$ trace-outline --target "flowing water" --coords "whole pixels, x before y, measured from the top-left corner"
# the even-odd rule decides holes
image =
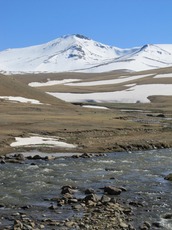
[[[39,219],[43,216],[50,217],[59,220],[67,218],[75,214],[70,208],[62,209],[58,214],[54,212],[48,211],[47,207],[51,205],[49,198],[60,196],[61,187],[65,185],[71,185],[79,188],[79,191],[83,191],[88,188],[93,188],[97,193],[102,194],[101,188],[108,185],[122,186],[126,188],[127,192],[122,192],[118,199],[126,200],[126,203],[133,201],[143,205],[134,208],[134,216],[133,225],[137,228],[143,221],[155,222],[159,221],[164,226],[160,229],[172,229],[172,224],[171,220],[166,220],[162,218],[163,214],[172,212],[172,204],[171,200],[172,190],[172,182],[164,180],[164,176],[172,171],[172,149],[164,149],[160,150],[143,151],[128,153],[109,153],[104,156],[88,158],[83,158],[61,157],[51,161],[35,160],[28,160],[23,164],[6,163],[0,165],[0,205],[3,206],[0,210],[0,217],[8,213],[11,213],[18,208],[27,205],[33,205],[34,209],[28,209],[31,215]],[[82,196],[82,192],[78,192],[77,196]],[[4,223],[0,219],[0,225]]]

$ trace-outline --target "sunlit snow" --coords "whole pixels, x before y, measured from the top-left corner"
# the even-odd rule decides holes
[[[159,74],[154,77],[155,78],[172,78],[172,73],[167,73],[169,74]]]
[[[61,99],[68,102],[88,102],[107,103],[138,103],[136,102],[145,103],[149,103],[150,101],[148,98],[149,96],[160,95],[172,96],[172,84],[147,84],[143,85],[137,85],[125,90],[112,92],[91,93],[48,93],[53,96]]]
[[[39,104],[43,104],[39,102],[41,101],[39,101],[34,99],[29,99],[24,97],[12,96],[0,96],[0,99],[3,99],[11,101],[24,103]]]
[[[5,50],[0,52],[0,72],[8,74],[23,73],[41,73],[64,72],[103,72],[115,70],[139,71],[141,70],[156,69],[162,67],[167,67],[172,66],[172,44],[150,44],[138,47],[123,49],[106,45],[84,37],[85,36],[71,35],[67,35],[44,44],[23,48]]]
[[[50,86],[62,84],[69,83],[73,82],[80,81],[80,79],[65,79],[61,80],[49,80],[46,82],[33,82],[29,83],[29,86],[33,87],[37,87]]]
[[[115,79],[108,80],[94,81],[89,82],[73,83],[68,83],[64,85],[73,86],[93,86],[106,85],[117,84],[130,81],[143,78],[146,77],[153,75],[151,74],[145,74],[147,75],[143,75],[131,76],[123,78]]]
[[[86,108],[99,109],[103,109],[107,110],[108,108],[103,106],[99,106],[89,105],[83,105],[82,107]]]
[[[77,147],[75,145],[66,143],[58,140],[58,138],[52,137],[44,137],[36,136],[32,136],[30,137],[16,137],[15,139],[16,141],[10,144],[12,145],[9,146],[13,147],[26,146],[38,146],[43,145],[47,147],[54,147],[69,148],[73,148]]]

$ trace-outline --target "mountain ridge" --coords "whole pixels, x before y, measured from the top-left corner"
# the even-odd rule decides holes
[[[23,73],[38,73],[73,72],[106,72],[125,69],[130,72],[133,71],[139,71],[159,68],[172,66],[172,44],[147,44],[141,47],[137,47],[122,49],[114,46],[110,46],[93,40],[83,35],[77,34],[66,35],[43,44],[39,45],[22,48],[8,49],[0,52],[0,72],[8,74]]]

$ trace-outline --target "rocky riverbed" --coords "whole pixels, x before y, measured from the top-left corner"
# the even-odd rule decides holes
[[[59,158],[50,155],[44,156],[36,152],[36,155],[30,154],[32,156],[21,154],[1,157],[0,162],[1,177],[0,208],[0,229],[6,230],[11,229],[19,230],[22,229],[45,229],[49,230],[56,229],[128,229],[171,229],[172,216],[171,212],[171,182],[169,181],[171,165],[171,149],[167,150],[156,150],[147,152],[127,153],[99,154],[85,154],[69,156],[62,156]]]

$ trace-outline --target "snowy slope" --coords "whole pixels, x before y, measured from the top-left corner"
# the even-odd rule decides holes
[[[116,47],[112,47],[92,40],[82,35],[68,35],[54,40],[45,44],[30,47],[14,49],[10,49],[0,52],[0,71],[10,73],[22,72],[26,73],[41,72],[65,72],[69,71],[90,72],[105,72],[120,69],[124,69],[132,71],[151,69],[162,67],[172,66],[172,45],[149,45],[128,49],[121,49]]]
[[[158,44],[156,45],[146,45],[142,47],[137,51],[130,54],[125,55],[116,59],[112,62],[106,63],[106,65],[102,65],[94,67],[90,69],[90,72],[104,72],[112,70],[123,69],[133,71],[138,71],[154,69],[168,67],[172,66],[172,44]]]
[[[172,96],[172,84],[147,84],[145,85],[138,85],[131,87],[128,89],[120,91],[109,92],[93,93],[81,93],[83,94],[77,93],[48,93],[51,95],[67,102],[72,102],[72,103],[76,102],[83,103],[138,103],[136,102],[143,103],[148,103],[151,101],[147,98],[150,96],[158,96],[156,95],[163,96]]]

